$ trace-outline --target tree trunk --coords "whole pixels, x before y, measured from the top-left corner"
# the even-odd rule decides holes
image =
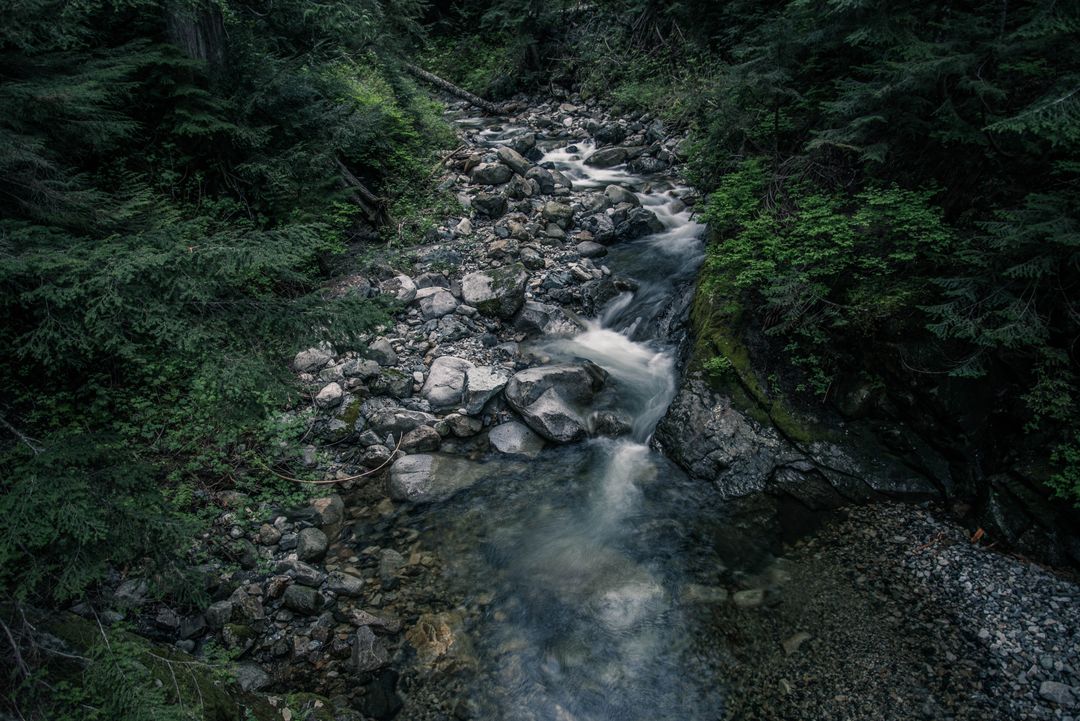
[[[406,64],[407,70],[413,75],[466,101],[489,114],[496,115],[500,114],[496,105],[477,96],[439,77],[412,64]]]

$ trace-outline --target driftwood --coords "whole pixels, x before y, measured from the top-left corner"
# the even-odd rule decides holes
[[[500,114],[496,105],[477,96],[423,69],[411,64],[406,64],[407,70],[418,78],[428,83],[444,90],[466,101],[489,114],[496,115]]]
[[[370,222],[377,225],[383,224],[387,219],[384,201],[369,190],[347,167],[340,159],[335,159],[341,173],[340,180],[342,187],[350,191],[351,200],[358,206]]]

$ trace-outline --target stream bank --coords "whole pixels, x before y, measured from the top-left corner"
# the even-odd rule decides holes
[[[447,220],[401,262],[342,283],[351,292],[393,294],[405,307],[392,325],[357,351],[302,349],[292,363],[312,401],[290,412],[309,426],[312,443],[297,450],[297,465],[336,483],[335,492],[301,509],[261,507],[230,496],[217,527],[236,569],[214,562],[205,569],[214,604],[205,613],[181,616],[126,589],[148,631],[198,654],[213,640],[237,658],[245,687],[280,699],[273,712],[284,719],[289,691],[316,690],[339,718],[411,719],[908,718],[1070,718],[1079,699],[1077,586],[1028,563],[968,544],[962,530],[919,506],[887,505],[836,512],[845,503],[898,495],[921,499],[936,494],[919,476],[836,444],[808,453],[736,410],[690,375],[680,387],[677,364],[687,301],[702,251],[702,228],[692,219],[696,194],[677,180],[678,140],[649,118],[622,119],[588,105],[519,99],[501,119],[476,118],[455,107],[464,147],[446,160],[442,183],[471,210]],[[826,529],[801,541],[790,532],[808,513],[788,514],[768,487],[780,480],[800,505],[817,509]],[[670,460],[651,444],[655,427]]]

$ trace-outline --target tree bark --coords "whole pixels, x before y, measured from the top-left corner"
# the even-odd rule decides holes
[[[406,64],[407,70],[413,75],[462,99],[489,114],[496,115],[500,114],[496,105],[477,96],[423,69],[411,64]]]

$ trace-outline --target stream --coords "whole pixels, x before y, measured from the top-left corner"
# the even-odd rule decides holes
[[[612,246],[604,263],[637,282],[637,290],[616,297],[574,337],[540,339],[527,350],[547,363],[586,358],[606,370],[611,378],[596,404],[632,417],[632,433],[617,439],[598,438],[571,445],[545,448],[535,459],[498,456],[480,462],[482,481],[444,503],[410,510],[409,525],[421,530],[421,542],[439,555],[446,571],[443,581],[457,597],[482,610],[467,630],[476,671],[467,683],[476,718],[553,720],[710,719],[723,717],[725,689],[716,672],[724,647],[710,621],[709,605],[727,596],[722,582],[738,567],[766,558],[764,544],[734,535],[724,523],[725,510],[707,485],[690,481],[672,462],[650,447],[650,438],[677,390],[676,337],[669,337],[672,312],[703,260],[703,227],[693,219],[668,179],[636,177],[620,169],[597,169],[583,164],[593,149],[587,142],[571,146],[554,141],[539,164],[550,163],[573,181],[576,189],[622,185],[663,221],[663,231]],[[483,130],[480,135],[491,147],[514,137],[514,129]]]

